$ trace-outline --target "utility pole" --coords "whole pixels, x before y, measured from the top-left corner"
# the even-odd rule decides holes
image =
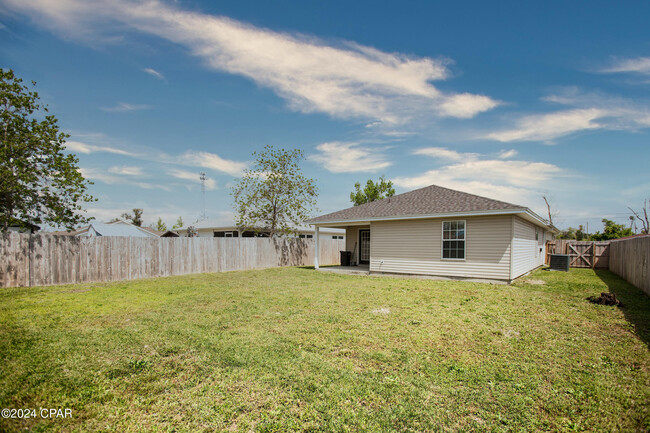
[[[202,202],[202,208],[201,219],[204,220],[206,219],[205,200],[205,188],[206,174],[205,172],[201,172],[199,173],[201,182]]]

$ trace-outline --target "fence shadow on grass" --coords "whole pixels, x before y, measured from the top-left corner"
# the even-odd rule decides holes
[[[642,290],[635,287],[627,282],[617,275],[608,270],[595,270],[596,274],[608,287],[610,292],[614,294],[623,304],[622,311],[627,321],[634,325],[635,332],[650,349],[650,298]]]

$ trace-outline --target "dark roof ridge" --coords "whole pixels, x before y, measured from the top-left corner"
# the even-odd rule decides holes
[[[475,194],[449,188],[433,184],[427,186],[418,188],[390,197],[386,197],[382,199],[356,206],[357,208],[371,204],[380,202],[384,200],[389,200],[396,197],[418,192],[424,190],[434,187],[439,189],[443,189],[455,194],[462,194],[475,197],[481,199],[505,204],[513,208],[520,208],[525,209],[525,206],[518,205],[500,200],[492,199],[488,197],[482,196]]]
[[[348,220],[392,218],[403,216],[423,216],[444,213],[453,213],[508,210],[527,210],[525,206],[518,205],[436,185],[430,185],[400,194],[327,214],[310,219],[306,223],[314,223],[337,220],[343,221]]]

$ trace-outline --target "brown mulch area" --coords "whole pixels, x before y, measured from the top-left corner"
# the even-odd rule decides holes
[[[617,306],[623,307],[623,303],[616,298],[615,294],[611,293],[602,292],[599,297],[593,296],[588,297],[587,300],[591,302],[591,303],[603,305],[614,306],[619,305]]]

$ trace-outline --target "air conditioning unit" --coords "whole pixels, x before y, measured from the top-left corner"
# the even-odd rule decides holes
[[[570,255],[566,254],[550,254],[550,262],[549,266],[550,270],[562,271],[567,272],[569,271],[570,261]]]

